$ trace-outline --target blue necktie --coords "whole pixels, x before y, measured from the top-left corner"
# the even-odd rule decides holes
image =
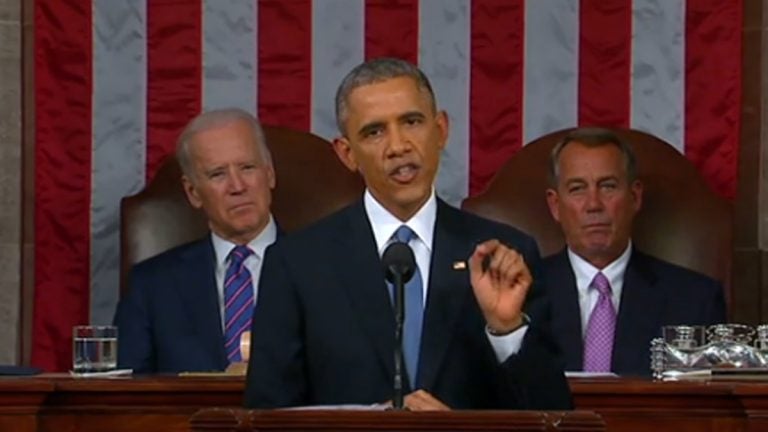
[[[403,352],[405,364],[408,375],[411,388],[415,390],[416,380],[418,372],[418,366],[420,343],[423,321],[423,284],[420,270],[417,264],[414,274],[409,282],[407,282],[404,288],[405,309],[403,340]],[[403,225],[398,228],[393,237],[397,241],[408,244],[410,240],[416,238],[415,233],[408,227]],[[394,304],[394,291],[393,286],[389,284],[390,293]]]
[[[237,246],[229,253],[229,264],[226,271],[224,287],[225,316],[224,339],[225,351],[229,362],[238,362],[242,360],[240,350],[240,339],[243,332],[250,329],[254,305],[252,280],[250,271],[244,265],[246,258],[255,253],[246,246]]]

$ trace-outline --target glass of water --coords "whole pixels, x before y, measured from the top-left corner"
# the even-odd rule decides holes
[[[703,326],[675,325],[662,327],[663,338],[667,345],[673,348],[684,350],[695,349],[705,344],[705,330]]]
[[[104,372],[116,369],[117,365],[117,355],[118,329],[114,326],[103,326],[87,325],[73,327],[73,372],[78,373]]]

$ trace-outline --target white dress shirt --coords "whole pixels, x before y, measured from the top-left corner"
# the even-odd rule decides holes
[[[271,214],[270,219],[268,223],[258,236],[252,240],[247,245],[254,253],[247,258],[244,264],[251,274],[254,303],[256,302],[258,291],[258,285],[264,254],[267,247],[276,241],[277,233],[277,227]],[[224,330],[224,282],[227,268],[229,264],[228,258],[230,253],[237,245],[211,232],[211,237],[215,255],[215,273],[219,303],[221,322]]]
[[[403,225],[408,226],[415,234],[408,244],[412,248],[424,285],[423,290],[423,305],[426,305],[427,293],[430,269],[434,230],[437,208],[437,202],[433,191],[427,202],[408,221],[403,222],[389,212],[366,190],[364,196],[364,206],[373,231],[379,256],[383,255],[384,250],[394,241],[393,237],[398,228]]]
[[[596,289],[589,287],[597,272],[602,272],[606,277],[611,285],[612,301],[615,310],[618,315],[620,304],[620,300],[623,287],[624,276],[631,253],[631,241],[625,250],[618,258],[601,270],[597,268],[576,254],[569,247],[567,251],[568,257],[575,276],[580,310],[582,337],[585,336],[589,318],[599,298],[599,293]]]
[[[437,202],[434,190],[424,205],[408,220],[404,222],[400,220],[383,207],[373,196],[367,188],[364,195],[364,207],[372,229],[376,243],[379,256],[381,256],[388,245],[393,241],[392,237],[398,228],[403,225],[407,226],[417,235],[409,241],[409,245],[413,250],[416,261],[422,276],[422,280],[425,285],[423,289],[423,306],[427,304],[431,259],[433,244],[434,229],[437,213]],[[523,338],[527,330],[527,325],[508,335],[500,336],[494,336],[486,331],[487,336],[495,352],[499,362],[506,360],[509,356],[518,352],[522,344]]]

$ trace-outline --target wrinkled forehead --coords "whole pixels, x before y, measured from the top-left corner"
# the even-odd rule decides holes
[[[264,163],[266,158],[262,154],[257,132],[248,122],[237,120],[220,124],[198,131],[190,137],[188,146],[190,155],[193,160],[206,159],[224,159],[236,156],[241,159],[247,159]]]
[[[344,101],[348,108],[352,109],[352,103],[360,93],[374,93],[378,88],[382,92],[387,92],[391,85],[399,84],[399,88],[413,90],[414,94],[426,101],[433,110],[435,109],[435,101],[433,96],[429,89],[420,83],[414,78],[408,75],[401,75],[399,76],[382,78],[367,82],[361,83],[355,86],[348,92]]]

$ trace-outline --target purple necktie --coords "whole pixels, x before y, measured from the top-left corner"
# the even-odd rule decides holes
[[[612,302],[610,283],[604,274],[598,272],[590,285],[599,292],[599,298],[590,315],[584,341],[584,371],[593,372],[609,372],[611,368],[612,353],[616,320],[616,312]]]
[[[224,287],[224,300],[225,304],[224,311],[225,316],[224,339],[225,352],[230,363],[242,361],[240,350],[240,340],[242,332],[250,329],[254,305],[252,280],[250,271],[244,265],[246,258],[255,253],[246,246],[237,246],[229,253],[229,264],[226,271]]]

